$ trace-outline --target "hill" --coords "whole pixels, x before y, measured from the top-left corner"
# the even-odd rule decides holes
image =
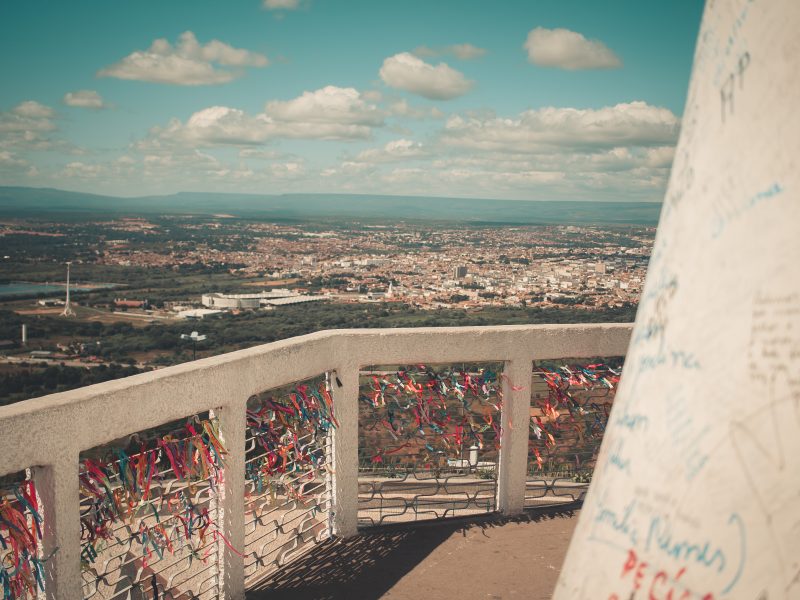
[[[0,217],[21,216],[71,215],[76,218],[93,214],[124,216],[164,214],[208,215],[223,213],[242,218],[285,220],[332,219],[442,221],[481,224],[571,224],[577,225],[602,224],[657,225],[661,207],[660,203],[618,202],[519,201],[382,195],[304,194],[264,195],[220,193],[184,192],[171,195],[123,198],[45,188],[0,187]]]

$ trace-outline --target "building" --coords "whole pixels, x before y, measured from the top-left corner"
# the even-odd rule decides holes
[[[459,265],[454,268],[453,273],[453,279],[459,280],[464,278],[467,276],[468,272],[467,266]]]
[[[133,300],[118,298],[116,298],[114,302],[115,307],[122,308],[140,308],[145,309],[149,308],[149,304],[147,300]]]
[[[209,309],[193,309],[183,310],[177,313],[177,317],[183,319],[202,319],[208,316],[216,315],[224,313],[223,311],[218,309]]]
[[[223,309],[241,309],[245,308],[254,309],[260,307],[260,298],[256,295],[230,295],[214,293],[212,294],[204,294],[201,301],[203,306],[210,308]]]
[[[201,301],[202,305],[209,308],[226,309],[254,309],[258,308],[263,304],[267,304],[269,300],[273,300],[281,298],[295,298],[301,296],[296,292],[286,289],[278,289],[274,290],[250,294],[229,294],[215,293],[203,294]]]

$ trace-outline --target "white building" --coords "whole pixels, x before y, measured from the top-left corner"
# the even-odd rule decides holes
[[[229,309],[253,309],[258,308],[263,304],[269,303],[266,301],[282,298],[293,298],[301,296],[297,293],[286,289],[278,289],[274,290],[250,294],[229,294],[215,293],[203,294],[201,301],[203,305],[210,308]]]

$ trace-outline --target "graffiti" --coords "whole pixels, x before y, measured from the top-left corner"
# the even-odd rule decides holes
[[[611,594],[608,600],[635,599],[639,591],[643,592],[641,597],[650,600],[691,600],[697,598],[701,600],[714,600],[716,596],[712,592],[698,593],[690,589],[682,582],[682,578],[687,572],[687,567],[681,567],[676,570],[661,569],[639,558],[636,552],[631,549],[627,554],[619,579],[629,585],[630,595]]]

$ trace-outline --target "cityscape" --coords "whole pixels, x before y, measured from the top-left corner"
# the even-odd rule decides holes
[[[321,316],[338,326],[375,326],[389,319],[399,319],[389,325],[517,322],[525,318],[589,321],[624,319],[636,309],[656,230],[651,226],[578,226],[574,225],[486,226],[400,222],[389,225],[369,222],[266,223],[224,217],[194,218],[167,215],[157,218],[131,217],[64,223],[32,219],[3,221],[0,241],[5,258],[0,266],[0,310],[6,311],[0,348],[6,398],[19,398],[65,387],[63,370],[104,366],[121,375],[192,359],[258,343],[224,329],[259,326],[273,339],[318,328],[312,322]],[[180,342],[180,334],[194,329],[209,334],[206,342],[192,348]],[[54,381],[37,387],[29,382],[45,366],[59,372]],[[71,270],[69,307],[65,306],[67,261]],[[295,320],[307,329],[286,329],[283,319]],[[87,381],[84,374],[73,382]]]
[[[0,89],[0,588],[3,600],[447,600],[800,599],[800,316],[798,164],[800,153],[800,1],[559,2],[237,0],[87,2],[0,2],[0,50],[5,58]]]
[[[248,223],[223,227],[219,220],[201,224],[173,222],[166,226],[139,219],[125,219],[85,224],[98,238],[77,251],[91,264],[141,268],[197,267],[214,270],[224,269],[251,287],[289,279],[338,301],[399,300],[424,308],[571,304],[587,308],[637,303],[652,245],[655,227],[613,228],[572,226],[473,228],[400,224],[395,226],[354,224],[329,229],[291,225]],[[0,235],[84,237],[79,231],[59,232],[57,224],[44,223],[37,230],[27,223],[24,229],[6,225]],[[180,229],[183,240],[157,246],[147,238],[161,238]]]

